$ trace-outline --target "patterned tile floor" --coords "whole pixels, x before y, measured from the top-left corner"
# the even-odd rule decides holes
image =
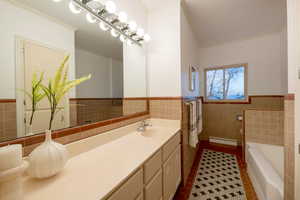
[[[190,195],[189,200],[246,200],[245,192],[242,181],[236,156],[234,155],[221,152],[204,149],[201,158],[200,163]]]
[[[207,150],[222,152],[226,154],[229,154],[235,157],[236,157],[238,164],[240,176],[241,176],[244,188],[247,198],[247,200],[258,200],[250,179],[247,173],[247,170],[246,165],[243,159],[243,152],[241,147],[235,147],[210,143],[207,141],[201,141],[199,145],[198,149],[193,165],[187,178],[185,181],[185,185],[182,183],[177,192],[174,198],[174,200],[188,200],[190,197],[190,195],[197,177],[201,158],[203,154],[202,153]],[[235,198],[229,198],[229,200],[231,199],[235,200],[236,199],[240,199],[242,198],[237,198],[233,197]]]

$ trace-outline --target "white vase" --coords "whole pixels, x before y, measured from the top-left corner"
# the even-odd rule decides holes
[[[68,160],[68,152],[65,146],[61,144],[57,143],[52,140],[51,134],[51,130],[46,130],[46,138],[44,143],[43,143],[39,146],[29,155],[28,159],[29,163],[29,167],[27,171],[28,175],[35,178],[47,178],[55,175],[61,171],[64,167]]]

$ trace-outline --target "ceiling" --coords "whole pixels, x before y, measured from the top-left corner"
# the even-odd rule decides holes
[[[281,31],[285,27],[286,21],[286,0],[185,0],[185,7],[188,18],[198,39],[199,47],[206,47],[220,44],[236,40],[240,40]]]
[[[112,37],[109,32],[105,32],[100,29],[97,24],[91,24],[86,21],[85,15],[81,14],[76,15],[70,12],[68,5],[69,1],[63,1],[56,3],[51,0],[14,0],[20,3],[25,5],[27,7],[32,8],[60,22],[76,29],[75,36],[75,44],[77,48],[81,48],[90,51],[94,53],[121,60],[123,59],[123,50],[122,43],[117,39]]]
[[[198,40],[198,47],[206,47],[249,38],[281,31],[285,27],[286,21],[286,0],[183,0],[185,5],[184,7],[195,34]],[[76,46],[108,57],[112,57],[118,59],[122,59],[122,44],[119,40],[112,37],[109,33],[101,31],[96,24],[91,24],[87,23],[84,14],[75,15],[70,12],[68,6],[68,1],[63,1],[56,3],[51,0],[15,0],[39,11],[77,29],[75,36]],[[149,10],[158,5],[156,0],[141,0]]]

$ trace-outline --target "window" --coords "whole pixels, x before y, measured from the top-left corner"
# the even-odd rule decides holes
[[[205,97],[207,101],[243,101],[247,100],[246,79],[247,81],[247,64],[241,64],[237,65],[233,65],[211,68],[205,70],[205,76],[206,80],[205,83],[206,93]]]

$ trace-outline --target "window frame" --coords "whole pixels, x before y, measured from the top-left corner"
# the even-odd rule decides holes
[[[217,102],[224,103],[245,103],[249,101],[248,94],[248,65],[247,63],[243,63],[241,64],[235,64],[229,65],[217,66],[209,67],[204,69],[204,98],[205,102],[212,102],[219,103]],[[230,68],[237,68],[239,67],[244,67],[244,91],[245,99],[223,99],[219,100],[209,99],[207,97],[207,72],[209,71],[216,70],[220,70],[220,69],[224,70]],[[223,81],[223,85],[224,87],[224,83]]]

